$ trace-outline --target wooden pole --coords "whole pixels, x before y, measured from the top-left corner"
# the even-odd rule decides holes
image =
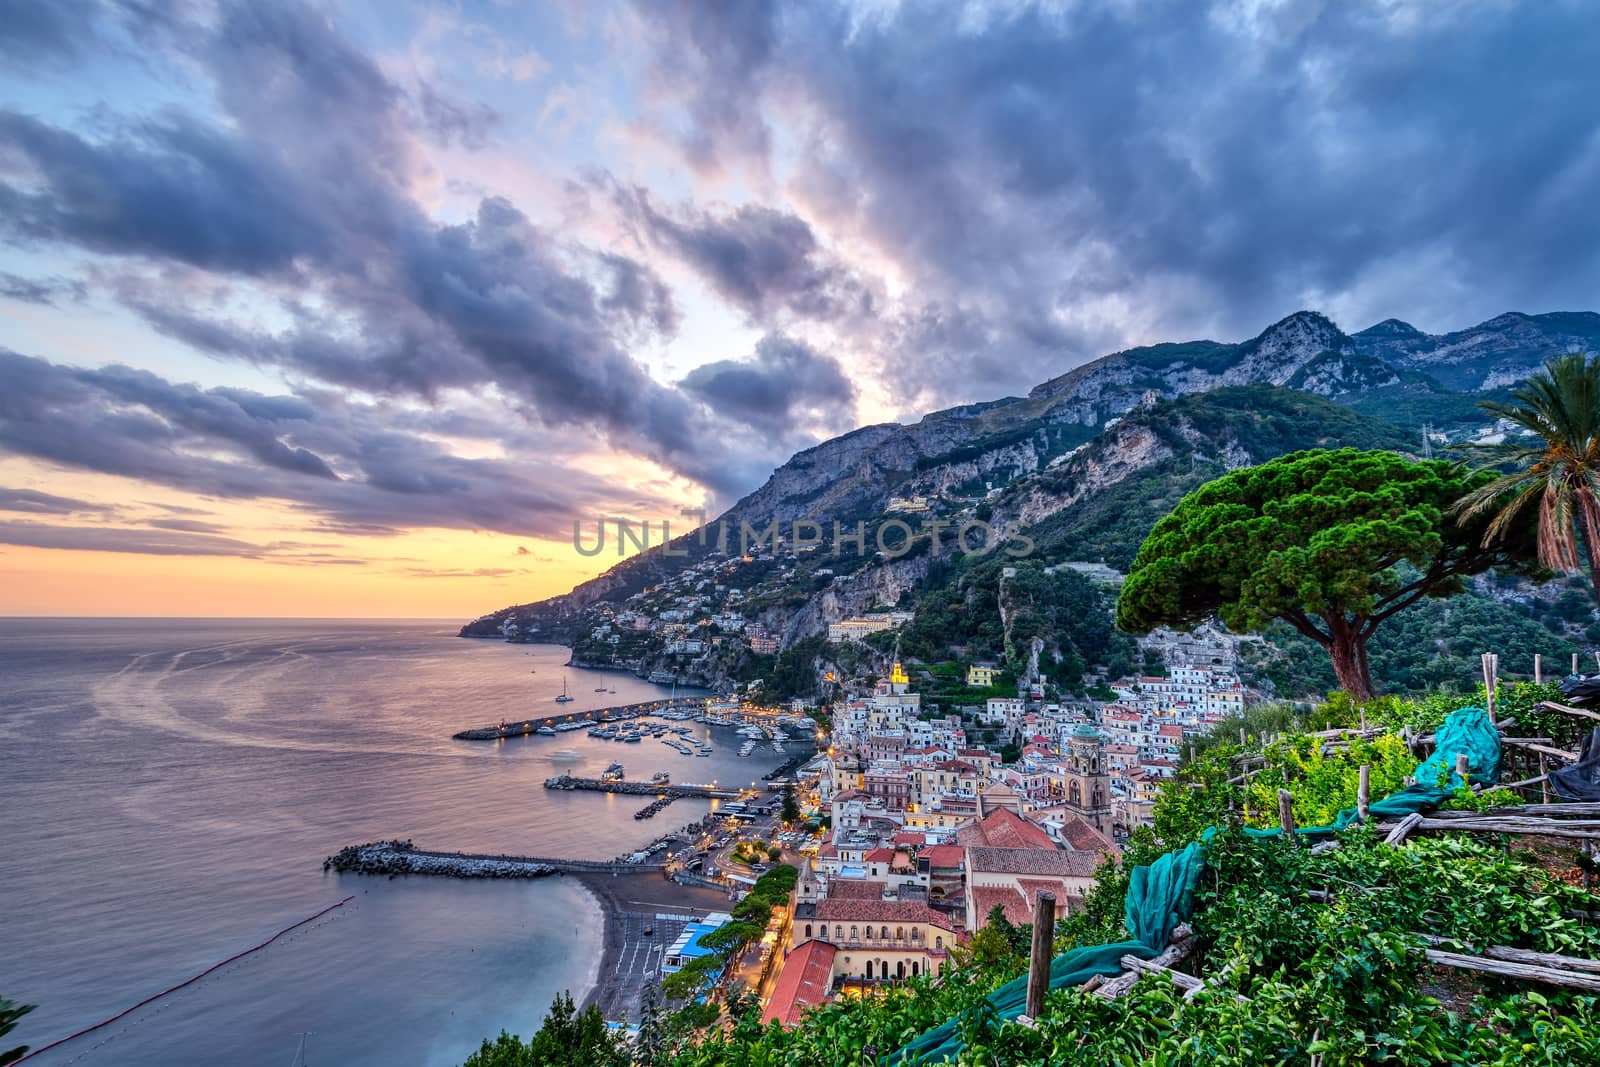
[[[1360,711],[1360,731],[1365,734],[1367,727],[1367,720],[1365,708],[1363,707]]]
[[[1536,685],[1542,684],[1542,656],[1536,653],[1534,659],[1534,681]]]
[[[1458,777],[1466,779],[1469,768],[1469,759],[1466,753],[1457,753],[1455,760],[1455,770]]]
[[[1289,790],[1279,788],[1278,795],[1280,825],[1286,840],[1293,842],[1295,838],[1295,825],[1292,810],[1293,797]]]
[[[1424,818],[1416,812],[1408,815],[1393,827],[1385,839],[1385,844],[1397,847]]]
[[[1038,1019],[1042,1013],[1048,988],[1053,950],[1053,938],[1055,923],[1055,897],[1053,893],[1041,890],[1035,897],[1032,939],[1025,1012],[1031,1019]]]
[[[1574,675],[1578,674],[1579,668],[1579,657],[1578,653],[1573,653],[1571,656],[1571,673]]]
[[[1548,804],[1550,802],[1549,795],[1548,773],[1549,773],[1547,754],[1539,753],[1539,766],[1541,781],[1541,797],[1542,803]]]
[[[1240,744],[1243,748],[1247,744],[1245,727],[1240,726],[1239,731]]]
[[[1358,817],[1364,821],[1369,817],[1370,790],[1370,765],[1362,764],[1359,769],[1357,800]]]

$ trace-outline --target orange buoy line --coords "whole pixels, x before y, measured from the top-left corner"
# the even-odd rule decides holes
[[[354,899],[353,894],[304,919],[282,929],[261,943],[237,953],[213,965],[186,980],[161,991],[100,1022],[30,1051],[13,1063],[19,1063],[89,1033],[102,1028],[167,995],[192,984],[228,964],[263,949],[291,931],[314,921]]]

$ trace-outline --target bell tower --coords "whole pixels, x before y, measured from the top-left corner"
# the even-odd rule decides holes
[[[1082,724],[1075,729],[1069,739],[1069,752],[1062,778],[1068,810],[1088,822],[1110,838],[1113,825],[1109,772],[1105,755],[1105,738],[1089,724]]]

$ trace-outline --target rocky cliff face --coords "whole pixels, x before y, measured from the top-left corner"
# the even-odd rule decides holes
[[[867,426],[798,453],[719,519],[736,540],[742,522],[756,529],[803,519],[847,525],[882,514],[891,498],[1018,485],[1022,492],[1007,494],[1002,512],[1007,522],[1030,524],[1125,476],[1127,472],[1171,457],[1186,428],[1164,438],[1139,414],[1158,398],[1170,400],[1228,386],[1271,383],[1355,404],[1383,417],[1402,417],[1402,410],[1373,410],[1372,397],[1385,393],[1409,396],[1423,418],[1430,415],[1434,397],[1450,396],[1473,417],[1470,397],[1522,379],[1549,356],[1569,349],[1600,350],[1600,313],[1505,314],[1466,330],[1433,336],[1393,318],[1349,336],[1319,313],[1301,310],[1237,345],[1205,340],[1162,344],[1116,352],[1036,386],[1028,395],[934,412],[915,423]],[[651,553],[627,560],[562,597],[517,610],[555,616],[569,615],[599,599],[619,599],[679,572],[684,561]],[[1222,441],[1213,451],[1224,464],[1237,465],[1259,459],[1247,448]],[[502,612],[465,627],[463,633],[492,633]],[[1126,419],[1114,435],[1074,455],[1112,421]],[[1071,478],[1048,477],[1024,488],[1020,482],[1070,466]],[[699,539],[685,536],[676,542],[695,558]]]
[[[1356,351],[1397,368],[1421,372],[1446,389],[1474,393],[1497,389],[1520,381],[1549,357],[1569,350],[1600,351],[1600,315],[1592,312],[1555,313],[1530,315],[1512,312],[1496,317],[1469,329],[1438,335],[1429,335],[1399,320],[1389,319],[1349,338]]]

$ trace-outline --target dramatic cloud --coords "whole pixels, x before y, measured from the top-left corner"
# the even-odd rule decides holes
[[[527,452],[510,459],[467,459],[444,450],[415,414],[401,419],[379,407],[353,404],[328,395],[307,398],[173,384],[152,374],[118,366],[95,369],[65,367],[0,349],[0,450],[61,467],[110,474],[218,498],[287,501],[332,532],[370,536],[418,526],[489,530],[540,537],[569,536],[575,514],[668,510],[668,504],[645,493],[574,475],[557,443],[509,436]],[[67,513],[74,501],[11,489],[1,500],[38,513]],[[176,534],[207,534],[205,523],[182,519],[151,522]],[[393,428],[409,420],[410,430]]]
[[[184,533],[166,533],[129,527],[99,526],[67,526],[0,519],[0,544],[82,551],[93,551],[153,555],[256,557],[262,554],[261,547],[235,538]]]
[[[26,345],[51,360],[0,353],[0,449],[47,466],[101,472],[225,499],[284,501],[328,537],[382,536],[420,525],[560,537],[576,512],[681,497],[691,483],[722,504],[753,488],[792,451],[855,424],[861,399],[911,418],[929,408],[1011,394],[1131,342],[1248,336],[1299,307],[1321,308],[1352,329],[1395,314],[1428,328],[1457,328],[1504,311],[1587,307],[1600,287],[1600,73],[1600,24],[1582,4],[1204,3],[885,5],[668,1],[562,20],[530,42],[524,22],[489,8],[422,21],[401,7],[381,31],[333,3],[65,1],[14,6],[1,21],[0,229],[0,298],[31,305]],[[175,345],[283,384],[251,391],[179,384]],[[171,513],[132,543],[206,548],[214,516]],[[573,467],[581,459],[620,472],[632,458],[672,477],[670,489],[617,472],[613,486]],[[69,516],[68,502],[11,494],[9,512]]]
[[[836,361],[793,339],[778,335],[767,335],[758,344],[753,358],[746,361],[721,361],[697,367],[681,382],[683,388],[705,400],[722,414],[766,432],[779,433],[793,425],[818,425],[838,434],[854,426],[855,387]]]
[[[723,217],[686,209],[683,219],[667,217],[652,206],[645,190],[618,193],[620,202],[654,242],[689,264],[725,299],[745,312],[751,320],[764,323],[789,315],[804,320],[827,322],[871,313],[874,301],[866,284],[822,250],[809,224],[796,215],[760,206],[747,206]]]
[[[1587,306],[1600,280],[1600,217],[1591,207],[1600,179],[1600,80],[1590,59],[1600,42],[1600,23],[1584,5],[1467,3],[1416,11],[1386,3],[1239,5],[1176,3],[971,6],[940,14],[920,5],[735,5],[743,15],[728,19],[694,1],[638,6],[656,41],[653,87],[689,163],[707,169],[784,170],[813,227],[869,242],[911,280],[910,299],[884,342],[921,337],[917,322],[968,322],[956,335],[987,338],[986,350],[885,346],[891,366],[918,368],[935,393],[952,399],[1019,389],[1125,341],[1247,336],[1294,308],[1317,305],[1358,326],[1394,314],[1452,329],[1504,310]],[[999,379],[972,376],[968,361],[987,352],[1004,371]]]
[[[104,510],[102,506],[84,501],[28,489],[12,488],[0,488],[0,511],[18,513],[57,515],[67,515],[77,513],[90,513]]]
[[[0,171],[0,215],[14,240],[69,243],[88,250],[184,267],[268,285],[297,327],[274,335],[191,311],[182,296],[135,291],[129,302],[160,330],[213,354],[281,366],[342,387],[434,399],[442,388],[493,385],[510,394],[543,425],[595,429],[614,445],[642,453],[721,494],[749,489],[747,466],[730,466],[719,425],[690,398],[653,380],[625,344],[671,333],[678,319],[669,291],[644,263],[554,239],[503,198],[485,198],[470,221],[436,224],[411,197],[406,184],[417,165],[405,95],[366,57],[332,34],[326,22],[297,5],[223,4],[216,25],[161,26],[210,72],[229,125],[216,127],[178,114],[124,123],[108,136],[92,138],[14,111],[0,112],[0,151],[11,164]],[[123,289],[141,290],[133,273]]]
[[[0,272],[0,297],[43,306],[54,306],[64,302],[80,302],[87,297],[87,286],[81,281],[56,277],[42,278],[28,278],[6,272]]]

